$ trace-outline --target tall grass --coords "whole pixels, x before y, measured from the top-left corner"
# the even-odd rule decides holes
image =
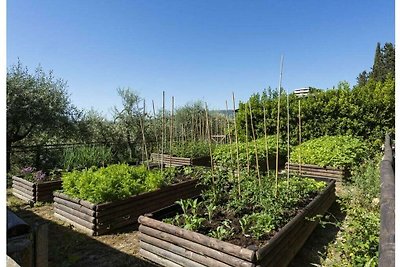
[[[112,155],[111,149],[104,146],[86,146],[82,147],[74,147],[65,149],[63,155],[63,165],[64,169],[68,170],[77,169],[87,168],[93,166],[103,166],[106,164],[112,163],[113,157],[113,153]]]

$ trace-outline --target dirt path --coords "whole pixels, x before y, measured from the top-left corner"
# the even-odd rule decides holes
[[[47,222],[49,225],[49,266],[59,267],[80,266],[88,267],[93,266],[99,267],[104,266],[136,266],[141,267],[156,266],[137,256],[139,249],[138,235],[137,231],[126,231],[123,233],[99,236],[92,237],[80,232],[71,225],[58,219],[53,216],[53,208],[51,204],[38,205],[31,207],[27,204],[12,195],[8,189],[7,194],[7,206],[28,223],[32,225],[36,222]]]

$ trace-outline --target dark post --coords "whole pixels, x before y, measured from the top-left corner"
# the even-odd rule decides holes
[[[395,266],[395,182],[393,154],[391,143],[390,136],[386,134],[384,156],[380,168],[381,178],[380,213],[381,217],[380,230],[379,255],[379,266],[390,267]]]

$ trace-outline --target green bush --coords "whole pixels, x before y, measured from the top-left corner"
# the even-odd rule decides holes
[[[234,142],[232,145],[228,144],[220,145],[217,146],[213,153],[213,159],[216,166],[219,166],[231,168],[237,168],[237,150],[236,145]],[[256,159],[255,146],[257,149],[257,153],[260,167],[261,165],[266,166],[266,147],[265,138],[261,138],[256,140],[255,145],[253,141],[248,141],[249,162],[251,167],[254,168],[256,165]],[[276,136],[267,136],[268,158],[269,162],[275,162],[276,152]],[[247,167],[247,160],[246,143],[241,141],[238,145],[239,159],[240,167],[243,168]],[[279,156],[282,161],[286,156],[287,151],[287,147],[285,143],[280,138],[279,145]],[[275,165],[269,167],[274,170]]]
[[[77,170],[63,174],[63,191],[69,196],[89,201],[93,203],[101,203],[121,199],[144,192],[151,191],[161,187],[164,182],[162,175],[160,171],[148,171],[145,166],[130,166],[126,164],[116,164],[105,167],[98,168],[93,167],[82,171],[77,171]]]
[[[113,156],[110,148],[102,146],[85,146],[81,147],[74,147],[65,149],[64,152],[63,163],[64,169],[68,170],[75,169],[88,168],[92,166],[101,166],[108,163],[112,162]]]
[[[342,168],[355,166],[358,163],[366,156],[366,147],[364,143],[358,139],[350,136],[325,136],[319,138],[310,140],[301,144],[301,145],[294,147],[290,154],[290,161],[298,163],[301,157],[301,164],[311,164],[323,167],[328,166]]]

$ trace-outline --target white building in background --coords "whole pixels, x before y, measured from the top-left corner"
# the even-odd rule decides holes
[[[308,87],[302,87],[304,88],[299,88],[294,90],[294,94],[300,97],[305,96],[307,96],[310,92],[310,88]]]

